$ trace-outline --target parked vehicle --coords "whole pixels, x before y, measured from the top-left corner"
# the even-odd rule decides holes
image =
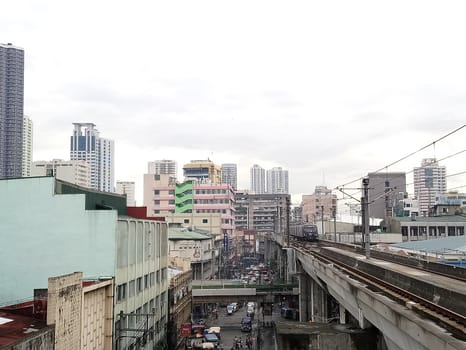
[[[232,315],[234,311],[234,308],[232,304],[228,304],[230,305],[227,305],[227,315]]]

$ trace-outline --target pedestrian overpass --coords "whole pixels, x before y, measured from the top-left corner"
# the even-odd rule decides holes
[[[237,281],[225,280],[218,280],[214,281],[193,281],[192,286],[192,292],[193,304],[206,303],[221,303],[227,300],[248,301],[265,301],[274,300],[276,296],[299,295],[299,289],[297,284],[278,284],[256,285],[251,285],[247,286],[239,284]]]

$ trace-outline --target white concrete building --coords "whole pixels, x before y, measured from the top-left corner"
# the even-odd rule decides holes
[[[148,173],[150,174],[165,175],[169,175],[176,178],[177,176],[177,162],[173,160],[168,160],[162,159],[164,160],[156,160],[148,163]]]
[[[419,204],[420,216],[429,216],[430,212],[434,206],[436,197],[445,193],[447,188],[446,177],[446,166],[439,166],[435,158],[422,159],[421,167],[414,167],[414,193],[417,200],[418,198]]]
[[[255,164],[251,167],[250,172],[250,188],[251,194],[262,194],[266,192],[266,186],[265,169],[256,164]]]
[[[73,133],[71,137],[70,160],[84,160],[89,163],[90,169],[91,188],[96,190],[108,192],[113,192],[115,179],[114,174],[114,141],[109,139],[101,138],[98,131],[93,123],[73,123],[74,127]]]
[[[24,115],[23,122],[23,139],[22,168],[22,176],[24,177],[31,176],[31,168],[33,156],[33,124],[32,119]]]
[[[31,172],[31,176],[53,176],[58,179],[84,187],[89,188],[91,184],[90,179],[90,168],[88,163],[83,160],[77,160],[67,161],[59,159],[55,159],[51,161],[36,161],[32,163]]]
[[[237,190],[237,165],[233,163],[225,163],[221,165],[221,169],[222,183],[227,184],[228,184],[233,187],[233,189]]]
[[[289,187],[288,170],[283,169],[280,167],[275,167],[267,171],[266,175],[267,177],[267,193],[272,194],[289,194]]]
[[[116,193],[122,194],[126,195],[127,201],[127,206],[136,206],[135,195],[135,183],[131,181],[117,181],[116,186]]]

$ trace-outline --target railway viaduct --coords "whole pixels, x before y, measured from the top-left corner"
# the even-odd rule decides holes
[[[466,282],[440,276],[394,263],[366,257],[356,253],[341,250],[335,247],[324,248],[320,254],[296,247],[289,249],[294,256],[288,264],[296,263],[295,270],[299,277],[300,291],[300,321],[310,321],[322,322],[336,316],[342,324],[355,321],[363,330],[374,325],[383,336],[386,346],[389,350],[409,349],[417,350],[445,349],[466,349],[464,321],[466,312]],[[412,293],[445,309],[454,311],[462,321],[462,325],[448,317],[441,316],[404,296],[395,296],[384,286],[375,287],[338,266],[340,262],[362,271],[366,274],[378,278],[381,284],[386,282],[400,286],[407,292]],[[331,305],[336,305],[337,309],[331,310]]]

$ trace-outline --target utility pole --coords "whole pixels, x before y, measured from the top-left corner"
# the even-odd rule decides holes
[[[337,238],[336,225],[336,207],[334,207],[333,210],[334,227],[334,232],[335,238],[334,236],[335,242],[337,242]]]
[[[324,237],[325,232],[324,231],[324,206],[321,206],[321,215],[322,231],[322,236]]]
[[[362,220],[362,236],[363,248],[365,248],[366,258],[370,258],[370,244],[369,221],[369,214],[368,210],[369,204],[368,192],[369,188],[369,179],[370,178],[366,177],[362,179],[363,189],[363,197],[361,198]]]

